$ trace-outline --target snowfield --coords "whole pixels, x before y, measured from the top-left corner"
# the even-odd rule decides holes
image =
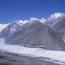
[[[23,46],[15,45],[10,45],[5,43],[5,39],[0,38],[0,49],[11,53],[16,53],[22,55],[22,54],[28,56],[34,57],[38,57],[49,58],[46,60],[45,58],[45,61],[49,61],[53,62],[60,64],[64,65],[63,64],[65,63],[65,51],[60,51],[52,50],[48,50],[41,48],[31,48]],[[50,59],[51,60],[49,60],[49,59]]]

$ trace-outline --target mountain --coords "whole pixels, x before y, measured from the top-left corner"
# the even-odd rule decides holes
[[[47,21],[45,23],[55,30],[55,31],[59,33],[59,34],[62,38],[65,43],[65,14],[63,13],[56,13],[52,15],[47,19]]]
[[[31,16],[30,20],[23,20],[25,21],[19,20],[9,23],[6,27],[4,27],[0,34],[0,37],[7,37],[11,35],[15,32],[23,28],[21,27],[28,22],[30,23],[28,24],[32,23],[34,23],[32,22],[37,20],[41,22],[42,23],[43,23],[47,20],[43,18],[39,20],[38,18],[32,18]],[[1,28],[2,30],[2,25]],[[3,25],[4,25],[4,24],[3,23]]]
[[[62,39],[60,35],[58,34],[59,33],[54,30],[53,29],[50,24],[50,28],[46,22],[48,22],[49,23],[51,18],[52,21],[57,19],[58,21],[59,17],[60,17],[64,15],[63,13],[61,14],[58,13],[58,16],[57,14],[56,16],[57,13],[56,13],[52,15],[51,15],[48,21],[47,20],[43,18],[40,20],[37,18],[30,18],[30,20],[21,21],[21,20],[16,21],[12,22],[6,27],[1,31],[1,37],[5,37],[4,38],[6,37],[6,43],[11,44],[23,45],[28,46],[39,47],[43,47],[49,49],[65,49],[65,44]],[[54,17],[56,18],[53,18]]]
[[[63,17],[64,19],[65,15],[64,13],[55,13],[51,15],[50,15],[46,21],[45,24],[46,24],[52,27],[56,24],[59,22],[57,21],[60,21]]]
[[[17,21],[15,21],[10,23],[5,27],[3,29],[0,34],[1,37],[7,37],[11,35],[18,30],[20,30],[23,25],[29,21],[27,20],[23,20],[25,21],[19,20]]]
[[[3,25],[1,23],[0,28],[1,28],[0,37],[6,38],[2,40],[1,38],[0,43],[0,65],[23,65],[21,64],[26,65],[62,65],[62,64],[64,65],[65,63],[64,64],[65,60],[64,57],[65,51],[61,51],[61,50],[65,50],[65,44],[63,40],[64,39],[65,39],[65,14],[61,13],[56,13],[52,15],[47,19],[47,20],[43,18],[41,20],[37,18],[30,18],[30,20],[23,20],[25,21],[20,20],[9,23],[7,26],[5,26],[2,28]],[[59,57],[64,56],[61,58]],[[25,46],[25,50],[24,48]],[[36,52],[35,50],[36,48]]]
[[[63,18],[59,21],[58,22],[58,23],[54,25],[53,29],[59,33],[59,34],[62,38],[65,43],[65,17]]]
[[[47,25],[41,23],[40,21],[36,20],[30,23],[31,22],[29,22],[22,26],[22,29],[16,32],[7,38],[6,41],[8,44],[13,44],[22,45],[36,47],[43,47],[49,49],[64,49],[65,48],[65,44],[59,35],[53,30],[52,29],[52,28]]]

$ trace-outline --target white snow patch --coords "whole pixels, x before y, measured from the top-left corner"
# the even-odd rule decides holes
[[[48,21],[54,20],[60,18],[60,17],[64,17],[65,15],[64,13],[55,13],[51,15],[50,16],[47,20]]]
[[[31,17],[29,21],[29,23],[31,23],[35,21],[41,21],[39,22],[43,23],[47,20],[43,18],[40,19]]]
[[[45,18],[43,18],[40,20],[39,21],[43,23],[47,20]]]
[[[15,22],[21,26],[28,22],[28,20],[19,20],[15,21]]]
[[[65,51],[61,51],[49,50],[44,49],[40,48],[31,48],[17,45],[13,45],[5,44],[5,40],[0,38],[0,49],[4,50],[8,52],[15,53],[22,55],[22,54],[28,56],[37,57],[50,58],[52,60],[50,61],[55,61],[56,60],[55,64],[56,63],[60,64],[58,63],[60,63],[64,64],[62,63],[65,63]]]

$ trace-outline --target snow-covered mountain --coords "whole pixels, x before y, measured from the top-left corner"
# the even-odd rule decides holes
[[[52,21],[61,17],[65,16],[65,14],[63,13],[55,13],[51,15],[50,16],[47,20],[48,21]]]
[[[55,13],[51,15],[50,15],[46,21],[45,24],[46,24],[52,27],[56,24],[59,22],[57,21],[60,21],[63,17],[64,19],[65,15],[64,13]]]
[[[63,13],[54,13],[56,14],[52,14],[46,21],[45,24],[49,25],[49,26],[57,32],[59,33],[59,34],[62,38],[65,43],[65,14]]]
[[[22,45],[23,43],[23,45],[38,46],[42,46],[49,49],[55,49],[56,48],[57,49],[64,48],[64,43],[62,39],[58,34],[58,33],[51,28],[52,26],[51,25],[55,24],[56,23],[65,16],[65,14],[61,13],[54,13],[56,14],[52,14],[47,20],[43,18],[41,20],[37,18],[30,18],[30,20],[23,20],[25,21],[20,20],[12,22],[6,27],[2,30],[1,35],[1,37],[6,37],[6,41],[10,44],[18,44]],[[51,21],[52,23],[50,26],[50,27],[47,25],[50,24]],[[48,21],[48,24],[47,23]]]
[[[36,21],[36,20],[41,22],[42,23],[43,23],[47,20],[45,18],[41,18],[41,19],[31,17],[29,21],[29,22],[33,22]]]
[[[59,34],[62,38],[65,43],[65,17],[64,17],[59,21],[57,21],[59,22],[55,24],[52,28],[59,33]]]
[[[0,24],[0,29],[1,31],[0,36],[4,38],[6,39],[4,39],[0,38],[0,63],[2,65],[1,63],[9,63],[5,65],[23,65],[21,64],[26,65],[65,65],[65,51],[61,51],[61,50],[65,50],[65,44],[63,40],[65,40],[65,14],[63,13],[54,13],[56,14],[52,14],[48,19],[41,18],[43,19],[34,18],[30,18],[30,20],[23,20],[25,21],[19,20],[15,21],[5,25]],[[34,57],[34,61],[33,59]]]
[[[18,30],[20,30],[23,25],[29,21],[27,20],[23,20],[25,21],[19,20],[9,23],[6,27],[5,26],[1,32],[1,37],[6,37],[12,34]]]
[[[43,18],[40,20],[37,18],[32,18],[31,16],[30,20],[23,20],[25,21],[19,20],[15,21],[8,24],[8,26],[4,27],[1,33],[1,37],[6,37],[10,35],[11,34],[12,34],[17,31],[23,28],[21,27],[26,24],[27,22],[29,26],[30,25],[37,22],[37,21],[41,21],[39,22],[43,23],[47,20]],[[1,28],[2,28],[2,27],[1,26]]]
[[[12,44],[23,45],[35,47],[43,47],[49,49],[64,49],[65,47],[64,48],[65,45],[63,41],[59,35],[58,37],[58,34],[53,30],[52,29],[52,28],[47,25],[41,23],[41,22],[37,20],[31,24],[27,23],[23,26],[22,25],[22,29],[16,32],[7,38],[6,40],[8,44]]]
[[[39,22],[44,23],[51,26],[52,28],[57,22],[58,24],[58,20],[59,22],[63,17],[64,19],[65,15],[64,13],[55,13],[51,15],[48,17],[48,19],[41,18],[41,19],[31,17],[29,20],[26,20],[22,21],[24,20],[19,20],[9,23],[8,26],[6,25],[8,24],[0,24],[0,31],[1,31],[5,28],[6,29],[8,27],[8,28],[10,31],[11,32],[15,31],[17,26],[21,27],[22,26],[27,23],[29,23],[29,24],[36,21],[41,21]]]

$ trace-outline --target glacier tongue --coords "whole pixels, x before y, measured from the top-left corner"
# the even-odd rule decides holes
[[[0,49],[1,49],[8,52],[15,53],[22,55],[22,54],[28,56],[36,57],[49,58],[52,60],[50,61],[55,61],[55,63],[59,63],[58,64],[60,63],[63,64],[65,61],[65,51],[60,51],[52,50],[48,50],[40,48],[31,48],[23,46],[16,45],[12,45],[6,44],[4,39],[0,38]]]

